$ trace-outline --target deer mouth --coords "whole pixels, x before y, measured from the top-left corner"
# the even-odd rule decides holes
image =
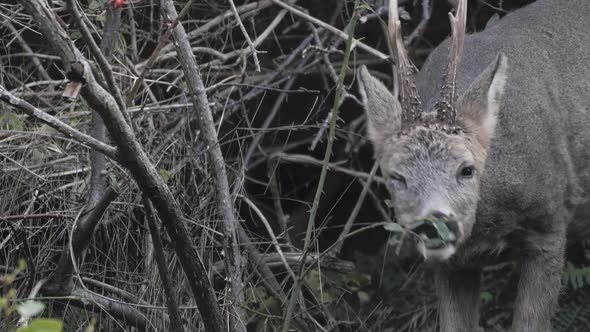
[[[413,232],[417,248],[425,260],[433,260],[444,261],[451,257],[456,252],[456,246],[460,232],[460,228],[458,222],[444,218],[428,216],[430,217],[414,222],[409,228],[412,234]]]

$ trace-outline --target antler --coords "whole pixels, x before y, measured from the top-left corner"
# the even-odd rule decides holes
[[[418,118],[421,111],[421,107],[414,79],[414,75],[418,72],[416,68],[408,58],[404,48],[401,32],[401,24],[399,20],[398,4],[397,0],[389,0],[388,38],[395,60],[398,67],[400,100],[402,109],[402,133],[406,133],[414,126],[416,118]]]
[[[467,0],[458,0],[454,16],[449,12],[449,19],[451,24],[452,34],[452,44],[449,59],[443,78],[443,85],[441,89],[441,95],[440,99],[435,106],[437,110],[437,120],[442,124],[448,126],[448,130],[452,131],[456,131],[456,82],[457,70],[461,59],[463,48],[465,34],[467,5]]]

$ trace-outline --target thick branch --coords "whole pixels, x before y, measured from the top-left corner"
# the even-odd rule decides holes
[[[112,5],[108,5],[107,10],[106,21],[100,46],[100,50],[108,62],[112,61],[112,55],[116,40],[118,39],[121,22],[121,9],[117,9]],[[91,187],[89,195],[89,203],[93,204],[97,202],[97,198],[101,196],[105,189],[107,184],[106,177],[106,161],[103,156],[92,151],[90,152],[91,170]],[[105,125],[97,112],[92,112],[91,135],[98,140],[105,142]]]
[[[109,55],[103,53],[105,46],[110,46],[109,43],[114,44],[114,39],[110,41],[108,36],[106,40],[103,40],[103,44],[100,49],[94,40],[87,25],[78,9],[74,0],[68,0],[68,5],[71,12],[89,49],[99,65],[104,76],[109,89],[111,93],[114,97],[121,111],[125,112],[125,106],[120,91],[117,86],[115,81],[113,72],[108,60]],[[109,18],[115,21],[110,21],[106,28],[107,28],[106,34],[114,34],[118,29],[120,25],[120,9],[115,9],[116,13],[111,12]],[[119,15],[119,19],[116,18],[111,15]]]
[[[229,273],[231,295],[235,301],[241,304],[244,300],[244,294],[242,285],[241,260],[236,229],[233,205],[233,201],[230,195],[225,163],[218,141],[211,112],[197,63],[185,31],[182,25],[174,27],[173,34],[178,54],[187,82],[194,108],[198,113],[196,117],[208,150],[216,183],[216,193],[217,205],[222,217],[224,232],[223,242],[226,259],[226,269]],[[246,331],[245,322],[245,314],[239,305],[233,305],[235,313],[230,313],[230,331]],[[172,0],[161,0],[162,17],[168,22],[173,22],[178,15]]]
[[[76,228],[72,230],[72,250],[76,255],[75,259],[81,256],[88,247],[95,230],[102,216],[110,204],[118,195],[112,188],[108,188],[97,202],[92,204],[92,207],[88,209],[78,223]],[[70,295],[73,288],[73,282],[72,275],[74,270],[72,258],[70,256],[70,252],[67,248],[62,251],[59,262],[56,268],[53,272],[49,280],[44,286],[43,291],[46,294],[59,296]]]
[[[145,331],[152,330],[153,326],[149,321],[144,313],[137,308],[131,305],[127,305],[121,302],[110,300],[107,298],[95,295],[82,288],[78,288],[73,291],[83,299],[69,298],[66,305],[73,305],[96,313],[107,312],[114,317],[134,326],[140,331]]]

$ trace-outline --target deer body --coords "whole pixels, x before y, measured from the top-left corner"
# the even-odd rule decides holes
[[[458,239],[439,248],[419,247],[426,259],[435,261],[441,331],[477,331],[480,269],[486,258],[505,252],[520,260],[520,276],[512,329],[516,331],[551,331],[550,321],[556,308],[567,238],[578,239],[590,235],[590,23],[590,2],[583,0],[565,1],[541,0],[508,15],[483,32],[465,36],[463,57],[458,67],[455,80],[457,131],[449,130],[446,122],[436,125],[441,112],[434,105],[441,94],[440,81],[447,69],[451,41],[448,40],[434,50],[416,78],[416,90],[424,109],[409,130],[402,130],[403,111],[410,106],[401,104],[363,68],[360,72],[359,79],[367,110],[369,132],[383,173],[391,178],[390,188],[398,221],[405,226],[433,212],[445,217]]]

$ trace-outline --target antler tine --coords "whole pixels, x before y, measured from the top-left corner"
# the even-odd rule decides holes
[[[448,62],[443,79],[443,85],[441,89],[441,97],[436,106],[437,110],[437,118],[440,123],[448,125],[450,131],[456,131],[456,79],[458,67],[461,59],[463,48],[465,34],[467,7],[467,0],[458,0],[454,15],[449,12],[449,19],[451,24],[452,34],[452,43]]]
[[[402,109],[402,133],[406,133],[409,129],[413,127],[416,119],[421,111],[421,107],[414,79],[414,75],[417,73],[417,69],[408,58],[404,48],[401,31],[401,24],[399,19],[398,4],[397,0],[389,0],[388,38],[395,60],[398,67],[400,100]]]

